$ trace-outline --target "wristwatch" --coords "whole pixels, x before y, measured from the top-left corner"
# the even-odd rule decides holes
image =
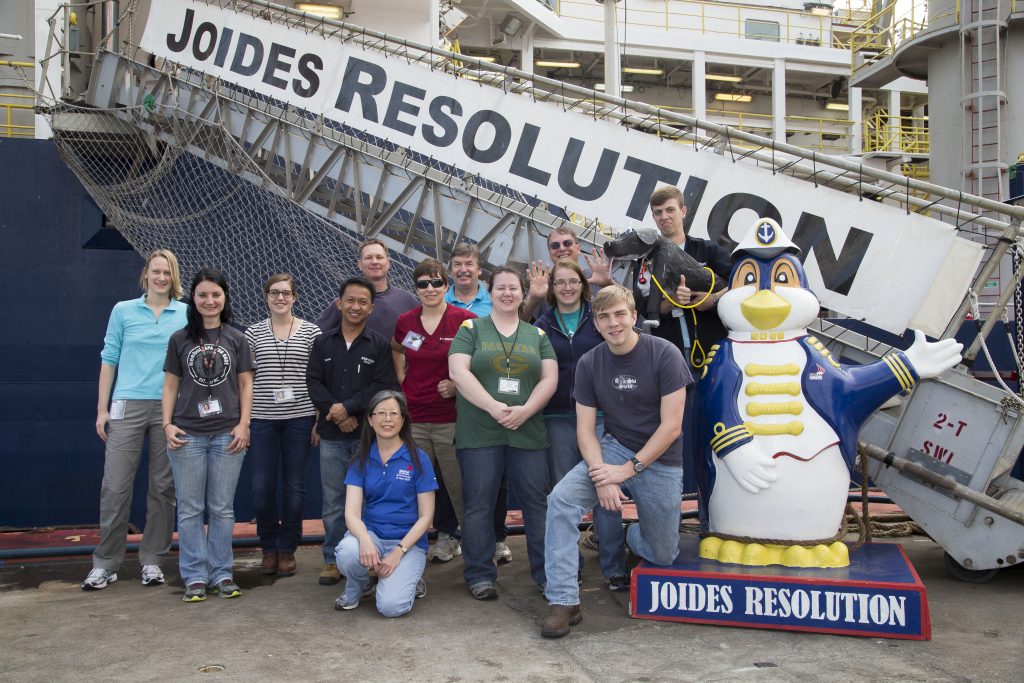
[[[645,468],[645,464],[635,457],[632,457],[630,460],[632,464],[633,469],[636,474],[640,474]]]

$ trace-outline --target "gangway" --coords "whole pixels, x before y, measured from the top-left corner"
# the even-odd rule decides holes
[[[585,216],[583,236],[588,251],[604,239],[602,229],[618,229],[646,221],[646,198],[660,181],[684,187],[692,231],[728,244],[754,214],[776,217],[801,246],[812,284],[828,308],[898,334],[912,324],[936,336],[952,335],[1000,260],[1019,247],[1024,210],[705,121],[357,27],[255,0],[198,0],[188,4],[154,3],[146,16],[129,5],[117,23],[123,41],[100,40],[107,48],[84,54],[69,50],[70,5],[51,18],[51,46],[41,70],[39,106],[50,118],[61,153],[118,229],[140,251],[168,245],[181,257],[186,272],[210,263],[229,268],[242,321],[262,316],[260,285],[268,273],[287,269],[299,275],[305,298],[327,302],[339,277],[354,271],[353,247],[368,236],[383,240],[406,277],[414,263],[429,256],[443,259],[463,239],[479,245],[489,266],[544,258],[549,231],[572,224],[568,215]],[[898,434],[917,443],[921,424],[903,421],[875,445],[888,450]],[[85,92],[76,92],[68,80],[70,63],[89,76]],[[992,394],[965,374],[956,396]],[[831,340],[850,359],[872,343],[847,345],[848,334]],[[1021,406],[1013,403],[1003,419],[1020,422]],[[999,234],[999,239],[983,244],[971,240],[977,234]],[[56,81],[49,76],[50,61],[65,64]],[[1002,310],[990,315],[983,339]]]

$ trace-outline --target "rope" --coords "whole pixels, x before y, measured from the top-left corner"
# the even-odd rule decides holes
[[[693,321],[693,336],[690,354],[690,363],[693,368],[700,369],[706,364],[707,356],[698,338],[697,332],[698,322],[695,309],[707,301],[712,294],[714,289],[716,275],[713,270],[706,266],[703,268],[711,274],[711,282],[709,290],[699,302],[687,305],[679,304],[674,298],[668,294],[654,275],[650,268],[650,277],[666,300],[675,307],[689,311]],[[646,266],[646,259],[643,264]]]

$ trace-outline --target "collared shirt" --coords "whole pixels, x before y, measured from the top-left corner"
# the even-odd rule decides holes
[[[437,490],[438,486],[429,456],[421,450],[417,449],[419,468],[414,465],[407,448],[404,444],[384,463],[381,458],[377,443],[373,441],[367,458],[365,472],[357,459],[349,466],[344,484],[362,488],[364,493],[362,520],[368,529],[383,540],[402,540],[420,516],[417,495]],[[427,551],[427,537],[425,533],[415,544]]]
[[[456,298],[454,283],[448,290],[444,298],[446,302],[473,313],[478,317],[490,316],[492,308],[492,304],[490,296],[482,282],[478,282],[477,292],[472,301],[468,303],[462,301]]]
[[[309,396],[320,414],[317,429],[322,438],[330,440],[351,440],[358,439],[366,407],[375,393],[387,389],[398,389],[389,340],[365,326],[349,347],[338,327],[316,338],[307,364],[306,379]],[[353,432],[343,432],[326,417],[334,403],[341,403],[349,415],[356,417],[359,424]]]
[[[389,340],[393,336],[397,318],[402,314],[418,306],[419,302],[418,298],[409,292],[393,285],[389,285],[384,291],[375,292],[373,302],[373,310],[366,321],[366,325]],[[320,314],[314,323],[325,333],[338,328],[341,322],[341,314],[333,300]]]
[[[163,364],[170,336],[187,324],[187,305],[173,298],[158,318],[147,304],[144,295],[139,298],[123,301],[115,305],[109,318],[101,356],[102,364],[117,368],[117,377],[112,399],[117,400],[161,400],[164,377]]]

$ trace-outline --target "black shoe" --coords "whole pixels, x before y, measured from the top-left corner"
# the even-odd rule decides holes
[[[482,584],[470,589],[472,595],[475,599],[483,601],[498,599],[498,594],[493,584]]]
[[[629,576],[623,575],[617,575],[619,576],[614,576],[608,579],[608,586],[610,591],[617,592],[629,591],[631,583]]]

